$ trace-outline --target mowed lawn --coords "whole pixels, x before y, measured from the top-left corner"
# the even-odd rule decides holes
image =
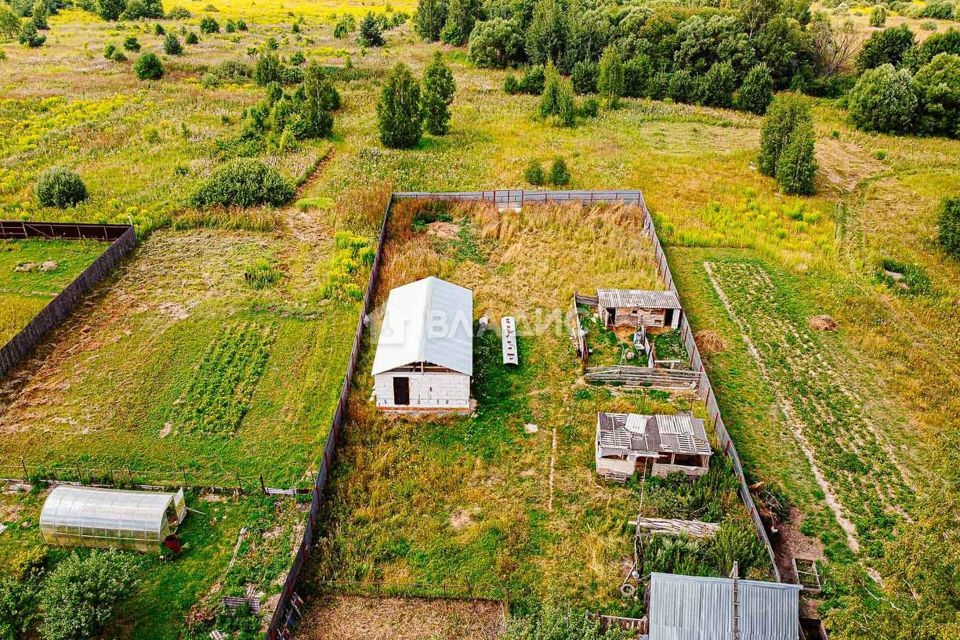
[[[4,344],[15,335],[51,300],[68,285],[110,245],[104,242],[32,239],[0,241],[0,344]]]

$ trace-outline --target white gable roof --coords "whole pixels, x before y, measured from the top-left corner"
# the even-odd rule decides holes
[[[389,294],[372,370],[374,375],[413,363],[426,362],[472,376],[473,352],[473,296],[470,290],[432,276],[394,289]]]

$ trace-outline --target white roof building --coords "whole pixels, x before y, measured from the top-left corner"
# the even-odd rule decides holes
[[[429,277],[391,290],[389,294],[372,368],[375,381],[374,392],[378,407],[394,409],[412,408],[421,409],[464,409],[469,407],[469,385],[473,370],[473,296],[470,290],[434,277]]]

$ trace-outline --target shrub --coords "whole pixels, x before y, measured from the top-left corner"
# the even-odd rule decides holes
[[[97,14],[103,19],[109,21],[115,21],[119,19],[126,7],[125,0],[97,0]]]
[[[333,126],[333,111],[339,107],[339,95],[327,75],[318,64],[312,63],[305,72],[303,87],[305,97],[302,112],[304,127],[302,137],[309,138],[321,138],[329,136],[332,132]]]
[[[456,88],[455,82],[451,72],[443,63],[440,52],[436,52],[431,62],[426,68],[424,74],[421,104],[425,129],[431,134],[441,136],[447,132],[450,118],[450,112],[449,108],[452,103]]]
[[[621,98],[624,94],[625,79],[623,62],[618,50],[612,46],[608,46],[603,53],[599,63],[597,87],[600,93],[606,101],[608,107],[612,109],[617,107]]]
[[[245,32],[249,29],[246,23],[243,19],[238,19],[236,22],[236,28],[238,31]]]
[[[571,82],[574,92],[579,95],[588,94],[592,94],[597,92],[598,68],[597,64],[587,61],[581,61],[574,64],[571,74]]]
[[[45,580],[40,592],[40,602],[43,612],[43,619],[39,627],[40,634],[44,640],[81,640],[97,635],[112,615],[114,606],[131,590],[137,579],[137,563],[132,556],[115,551],[92,550],[88,555],[73,553],[58,564]]]
[[[504,84],[504,90],[506,94],[512,95],[520,93],[519,83],[516,78],[513,74],[509,74],[505,77]]]
[[[817,167],[814,156],[814,134],[811,119],[801,119],[793,129],[778,159],[776,169],[776,178],[783,192],[792,195],[808,195],[814,192],[814,179]]]
[[[636,98],[643,97],[648,95],[648,83],[653,73],[652,68],[652,63],[649,56],[641,55],[627,60],[624,65],[624,95]]]
[[[298,66],[303,65],[306,61],[306,57],[303,52],[298,50],[294,52],[291,56],[289,61],[291,65]]]
[[[461,46],[467,42],[475,23],[474,4],[472,0],[448,0],[446,21],[439,37],[444,43],[454,46]]]
[[[368,12],[364,18],[360,22],[358,34],[358,43],[363,47],[379,47],[385,45],[385,40],[382,34],[382,27],[372,12]]]
[[[184,20],[192,18],[192,13],[188,10],[182,6],[178,6],[173,8],[167,12],[166,17],[171,20]]]
[[[202,208],[219,205],[245,207],[266,204],[278,206],[286,203],[294,196],[294,186],[281,176],[277,170],[256,159],[248,158],[238,158],[216,169],[210,176],[193,194],[190,201],[192,206]]]
[[[885,26],[888,15],[886,7],[882,5],[876,5],[871,10],[869,18],[869,26],[876,28],[882,28]]]
[[[281,81],[282,69],[280,61],[277,55],[272,53],[265,53],[258,57],[253,73],[253,78],[256,83],[261,86],[265,86],[272,83]]]
[[[599,115],[600,103],[595,97],[589,97],[584,99],[578,111],[578,115],[585,118],[594,118]]]
[[[164,51],[167,55],[178,56],[183,53],[183,47],[178,37],[172,33],[166,35],[163,46]]]
[[[890,63],[864,72],[848,96],[847,104],[851,120],[857,127],[868,131],[889,132],[906,132],[912,130],[917,112],[918,101],[912,77],[906,70],[896,70]]]
[[[545,177],[542,165],[538,160],[534,158],[529,161],[524,171],[524,177],[527,182],[532,185],[537,186],[543,185],[545,181]]]
[[[759,115],[764,115],[773,99],[773,80],[768,67],[762,63],[751,68],[747,74],[737,94],[735,101],[737,108]]]
[[[202,82],[203,86],[217,86],[224,82],[244,82],[252,76],[252,70],[249,65],[240,60],[228,60],[210,68],[208,72],[203,75]]]
[[[199,38],[195,32],[189,31],[185,37],[185,44],[190,45],[194,45],[199,43]]]
[[[417,34],[423,39],[429,42],[437,41],[440,37],[440,34],[446,23],[447,17],[447,0],[419,0],[417,9],[414,19],[414,28]]]
[[[127,20],[150,19],[163,18],[164,14],[160,0],[128,0],[120,17]]]
[[[914,78],[914,85],[919,99],[921,115],[919,125],[919,130],[929,133],[960,137],[960,56],[952,54],[940,53],[929,63],[920,68]]]
[[[938,238],[941,245],[948,254],[956,259],[960,259],[960,197],[948,197],[941,201],[938,214]]]
[[[420,104],[420,86],[404,63],[398,63],[387,76],[377,107],[377,115],[380,140],[388,148],[400,149],[411,148],[417,145],[422,133],[422,114]]]
[[[18,638],[26,638],[36,617],[37,604],[36,602],[40,583],[38,575],[30,575],[20,579],[8,576],[0,577],[0,638],[11,640]]]
[[[43,45],[46,40],[46,36],[40,35],[37,30],[36,26],[30,21],[24,23],[19,35],[19,43],[29,48],[37,48]]]
[[[524,56],[522,32],[516,22],[502,18],[494,18],[487,21],[477,23],[470,35],[468,52],[470,60],[477,66],[483,68],[504,68],[520,62]]]
[[[0,1],[0,41],[4,41],[16,39],[19,35],[21,31],[21,25],[20,18],[10,5],[5,2]]]
[[[906,25],[902,25],[873,33],[864,43],[856,61],[857,69],[861,72],[887,64],[898,66],[901,62],[904,56],[915,44],[914,35]]]
[[[220,28],[219,23],[213,18],[209,16],[204,16],[199,22],[200,33],[207,34],[220,33]]]
[[[149,52],[139,57],[134,64],[134,70],[137,77],[142,80],[156,80],[161,78],[164,72],[162,64],[158,56]]]
[[[953,20],[955,17],[955,10],[952,3],[942,0],[931,0],[923,8],[920,13],[919,17],[924,18],[947,20]]]
[[[160,23],[156,23],[154,27],[154,35],[159,36],[157,37],[162,36],[166,33],[164,28],[163,27]]]
[[[683,103],[690,103],[694,102],[696,92],[695,79],[688,70],[680,69],[671,74],[666,88],[666,96],[676,102]]]
[[[548,61],[547,65],[544,71],[544,82],[541,93],[541,98],[539,104],[539,114],[541,118],[547,119],[552,115],[558,114],[559,108],[559,94],[561,86],[561,79],[559,74],[551,61]]]
[[[565,186],[569,184],[571,176],[568,168],[563,158],[558,157],[552,162],[549,174],[549,182],[555,186]]]
[[[532,95],[539,95],[543,93],[546,82],[546,74],[544,66],[536,65],[528,68],[521,77],[518,83],[518,88],[520,93]]]
[[[729,62],[717,62],[712,65],[700,81],[699,96],[699,101],[706,106],[721,107],[730,107],[733,103],[733,95],[736,82],[733,68]]]
[[[48,21],[49,13],[45,0],[36,0],[33,5],[31,13],[31,21],[38,30],[45,30],[49,29]]]
[[[338,39],[345,39],[356,29],[356,23],[353,15],[349,14],[340,18],[335,25],[333,33],[334,37]]]
[[[125,50],[133,52],[138,52],[141,48],[140,44],[135,36],[129,36],[125,38],[122,46]]]
[[[797,95],[783,95],[774,100],[765,119],[761,133],[761,148],[758,160],[759,170],[764,175],[775,176],[781,153],[788,143],[792,133],[800,121],[810,120],[810,113],[808,103]]]
[[[75,205],[87,198],[88,194],[82,179],[74,172],[65,168],[53,167],[42,174],[37,183],[36,194],[41,205],[62,208]]]
[[[109,60],[113,58],[113,57],[116,52],[116,47],[113,43],[108,43],[104,49],[104,57]]]

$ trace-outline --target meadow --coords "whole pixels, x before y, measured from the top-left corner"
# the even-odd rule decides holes
[[[803,198],[785,196],[754,168],[762,118],[726,110],[633,99],[567,130],[533,119],[537,98],[502,93],[503,72],[474,69],[463,50],[419,43],[408,25],[387,32],[387,47],[367,50],[332,36],[333,14],[341,8],[293,0],[280,6],[215,1],[217,13],[247,19],[250,32],[205,36],[182,57],[166,60],[168,75],[156,83],[137,82],[129,64],[103,60],[103,47],[135,34],[150,52],[162,49],[150,23],[108,23],[72,9],[52,18],[49,42],[37,51],[6,44],[0,67],[0,142],[0,213],[11,218],[135,223],[144,244],[2,389],[0,464],[16,467],[21,455],[41,466],[134,466],[159,474],[170,468],[219,477],[264,474],[278,485],[308,481],[344,368],[358,307],[351,298],[321,301],[338,229],[372,239],[386,190],[459,190],[521,187],[527,161],[566,158],[575,188],[640,188],[652,210],[695,330],[721,334],[727,347],[706,357],[725,418],[752,480],[776,487],[792,505],[791,544],[823,560],[830,580],[823,602],[828,622],[863,592],[860,568],[868,567],[892,586],[903,572],[887,558],[908,540],[935,540],[941,523],[918,514],[904,519],[899,465],[907,469],[918,504],[954,500],[955,483],[960,345],[957,331],[960,267],[935,245],[935,208],[941,195],[960,191],[960,142],[938,138],[896,137],[856,131],[836,101],[815,99],[817,194]],[[404,426],[365,412],[369,378],[359,375],[353,399],[360,420],[378,420],[382,433],[348,430],[322,554],[345,562],[316,566],[317,579],[469,580],[485,588],[534,584],[580,598],[585,606],[616,605],[617,559],[627,545],[636,496],[629,488],[600,486],[591,469],[592,414],[600,401],[659,407],[653,397],[597,397],[605,390],[573,388],[574,366],[565,335],[520,342],[522,368],[500,383],[526,402],[506,409],[504,397],[486,398],[497,411],[470,421]],[[212,65],[238,58],[272,36],[286,58],[299,49],[311,60],[340,68],[336,84],[343,98],[332,140],[264,151],[262,157],[299,185],[298,205],[213,216],[186,206],[187,194],[225,158],[218,143],[235,137],[262,90],[247,82],[205,87],[200,79]],[[465,279],[492,308],[540,303],[569,305],[569,292],[606,282],[582,283],[583,274],[521,262],[523,254],[546,249],[537,243],[504,260],[478,224],[457,260],[443,256],[393,273],[382,288],[425,273]],[[373,106],[385,71],[400,59],[419,71],[438,48],[459,85],[448,136],[426,136],[413,151],[386,150],[377,140]],[[773,334],[762,323],[795,329],[816,355],[843,366],[842,387],[858,399],[843,407],[828,448],[815,441],[811,463],[780,401],[802,386],[818,396],[837,392],[835,376],[819,377],[803,361],[753,357],[742,335],[774,349]],[[92,197],[74,209],[56,210],[37,206],[31,187],[42,170],[60,163],[81,173]],[[199,424],[184,412],[209,405],[228,342],[246,364],[215,425]],[[883,259],[916,266],[931,280],[928,290],[906,294],[877,277]],[[852,550],[816,475],[835,479],[843,513],[866,535],[860,555]],[[652,272],[629,260],[594,272],[627,285],[652,285]],[[278,285],[252,288],[243,274],[265,259],[285,274]],[[740,264],[769,275],[774,288],[753,293],[737,275]],[[800,433],[827,434],[815,410],[818,397],[800,395],[806,409]],[[191,0],[189,21],[161,21],[168,30],[195,29],[205,7]],[[555,425],[559,440],[554,493],[544,477]],[[839,330],[810,337],[807,318],[827,313]],[[597,255],[594,236],[569,240],[578,262]],[[880,454],[830,457],[858,439]],[[179,604],[168,626],[137,637],[178,637]],[[202,593],[212,570],[195,564],[195,593]],[[422,471],[440,490],[431,496],[414,476]],[[868,466],[873,477],[861,486],[850,473]],[[508,282],[534,283],[522,300]],[[409,505],[423,504],[427,518],[414,521]],[[711,282],[705,263],[719,267],[718,288]],[[531,418],[541,426],[536,435],[520,431]],[[225,529],[216,544],[230,546],[234,533]],[[299,35],[289,26],[301,13],[306,19]]]

